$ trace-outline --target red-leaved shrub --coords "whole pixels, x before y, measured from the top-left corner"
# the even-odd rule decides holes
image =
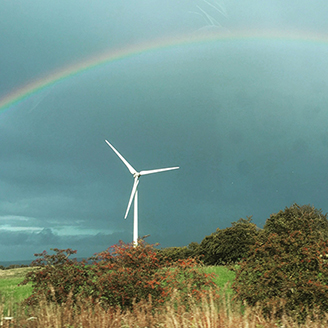
[[[79,262],[75,259],[70,259],[69,255],[76,254],[76,250],[68,249],[58,249],[53,249],[54,254],[49,254],[45,251],[34,255],[38,258],[32,262],[33,270],[27,273],[22,285],[32,282],[33,291],[31,296],[25,300],[25,303],[31,305],[36,304],[41,297],[45,297],[49,301],[54,301],[60,304],[66,302],[69,294],[70,294],[74,302],[80,293],[92,293],[92,282],[94,274],[86,264],[86,261]]]
[[[166,260],[154,249],[153,245],[146,244],[141,239],[136,247],[121,242],[100,253],[96,257],[97,261],[94,265],[93,269],[97,276],[94,284],[97,297],[106,304],[111,305],[118,305],[122,307],[130,307],[133,303],[151,297],[153,304],[159,304],[163,303],[170,298],[174,290],[178,290],[182,299],[190,296],[199,298],[208,291],[209,287],[214,286],[211,276],[202,273],[199,269],[200,263],[196,260],[192,258],[177,261],[172,263]]]
[[[176,289],[181,302],[193,296],[196,300],[206,295],[210,288],[215,286],[211,275],[207,275],[199,269],[200,263],[192,258],[177,261],[172,263],[167,261],[158,254],[152,245],[147,244],[141,239],[137,246],[121,242],[98,254],[93,257],[94,263],[90,266],[85,262],[80,263],[75,260],[69,260],[68,256],[77,251],[55,249],[56,254],[50,255],[45,252],[35,255],[43,257],[35,261],[35,264],[41,266],[40,270],[35,270],[28,273],[23,283],[33,282],[33,295],[26,301],[31,304],[37,300],[41,295],[46,297],[48,301],[65,302],[69,295],[73,301],[82,299],[101,303],[104,307],[113,306],[118,306],[123,309],[132,307],[134,302],[151,299],[153,305],[159,305],[165,303]]]

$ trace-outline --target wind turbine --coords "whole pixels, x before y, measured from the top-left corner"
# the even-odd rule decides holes
[[[134,181],[131,194],[130,197],[124,219],[126,219],[128,215],[133,199],[134,201],[134,213],[133,236],[133,242],[135,246],[137,245],[138,241],[138,192],[137,188],[139,183],[139,180],[140,176],[156,173],[172,170],[179,169],[179,167],[174,167],[158,169],[149,170],[145,170],[138,172],[134,169],[118,151],[106,140],[105,141],[112,149],[118,156],[126,166],[134,178]]]

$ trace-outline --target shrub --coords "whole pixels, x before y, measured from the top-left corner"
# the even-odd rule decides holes
[[[237,299],[244,301],[251,306],[259,305],[267,315],[275,310],[278,317],[282,315],[284,311],[289,315],[302,321],[306,317],[310,310],[319,313],[328,312],[328,241],[318,237],[318,230],[314,230],[313,220],[309,218],[308,212],[304,211],[304,216],[296,218],[291,216],[293,224],[289,225],[294,229],[300,229],[292,231],[281,228],[281,220],[278,220],[278,230],[280,234],[270,233],[265,241],[258,241],[251,250],[247,258],[242,262],[237,270],[233,288]],[[286,210],[286,214],[290,214],[291,210],[298,210],[303,207],[294,207]],[[279,218],[283,218],[283,212],[279,212]],[[273,230],[273,222],[272,215],[270,225]]]
[[[209,288],[215,285],[211,275],[207,275],[198,270],[199,262],[192,258],[171,263],[167,261],[157,253],[153,245],[149,245],[140,239],[138,244],[135,248],[132,244],[119,243],[102,252],[95,255],[93,265],[88,265],[84,262],[79,263],[75,260],[71,260],[67,257],[77,251],[54,249],[55,255],[49,255],[45,252],[36,255],[41,257],[34,263],[41,266],[40,270],[29,272],[23,283],[33,282],[33,295],[27,300],[27,304],[33,304],[38,300],[45,296],[48,301],[54,301],[61,304],[69,299],[73,301],[85,299],[101,304],[105,307],[112,306],[118,306],[122,309],[131,308],[133,304],[150,298],[154,306],[165,303],[176,289],[182,300],[192,296],[199,299],[208,292]]]
[[[161,304],[167,301],[170,297],[174,290],[178,290],[182,298],[193,296],[199,297],[207,291],[208,287],[213,286],[212,276],[201,273],[198,269],[199,264],[197,260],[191,258],[174,262],[167,261],[164,256],[156,251],[153,246],[139,240],[138,246],[134,247],[130,244],[125,244],[121,242],[96,256],[99,262],[96,262],[94,269],[98,277],[95,283],[95,289],[99,295],[97,295],[105,304],[112,305],[118,305],[123,308],[132,306],[133,302],[137,302],[151,297],[153,304]]]
[[[182,260],[193,257],[197,258],[198,257],[199,249],[199,244],[195,242],[191,242],[188,246],[178,247],[169,247],[158,250],[158,253],[163,257],[170,261],[175,262],[179,260]]]
[[[33,266],[40,267],[37,269],[27,273],[24,280],[21,285],[31,282],[33,289],[32,294],[29,298],[25,300],[25,303],[31,305],[36,304],[40,298],[46,297],[46,301],[54,301],[57,303],[61,304],[67,301],[69,293],[75,302],[77,297],[83,290],[84,294],[88,289],[91,294],[93,274],[88,268],[85,261],[79,262],[75,259],[70,259],[69,256],[76,253],[76,250],[68,249],[58,249],[53,249],[54,254],[49,254],[45,251],[33,255],[39,258],[32,262]]]
[[[270,217],[266,222],[264,226],[264,230],[268,233],[276,233],[279,235],[283,234],[287,235],[293,231],[302,231],[306,233],[312,233],[316,234],[318,238],[328,238],[328,225],[327,214],[323,214],[321,209],[316,209],[314,206],[308,205],[299,206],[298,204],[294,203],[291,207],[287,208],[287,206],[283,212],[282,210],[275,214],[270,215]]]
[[[216,232],[204,238],[199,247],[199,252],[203,257],[204,264],[209,265],[220,265],[230,263],[235,263],[248,256],[249,249],[255,242],[260,232],[256,225],[251,222],[251,216],[246,219],[241,219],[236,222],[233,222],[231,227],[224,229],[217,229]]]

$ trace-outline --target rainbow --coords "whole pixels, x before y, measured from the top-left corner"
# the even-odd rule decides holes
[[[37,79],[24,85],[8,94],[0,99],[0,113],[1,113],[37,93],[53,85],[77,75],[82,74],[106,64],[148,52],[153,52],[178,47],[197,44],[206,44],[210,42],[237,41],[262,41],[266,40],[296,42],[304,42],[328,45],[328,35],[324,35],[302,32],[277,32],[271,31],[267,32],[251,31],[246,32],[216,33],[204,35],[197,34],[157,40],[151,42],[123,47],[122,49],[112,50],[75,64],[71,65],[49,74],[42,78]]]

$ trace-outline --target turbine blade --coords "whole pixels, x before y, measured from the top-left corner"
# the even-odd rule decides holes
[[[149,174],[162,172],[172,170],[179,169],[179,167],[171,167],[169,168],[163,168],[161,169],[147,170],[142,171],[138,174],[143,175],[147,175]]]
[[[124,218],[125,219],[127,218],[130,208],[136,192],[137,191],[137,187],[139,183],[139,179],[137,178],[135,178],[132,190],[129,201],[128,205]]]
[[[106,139],[105,141],[112,149],[118,156],[123,162],[127,167],[131,174],[134,174],[138,172],[125,160],[125,158],[109,143]]]

